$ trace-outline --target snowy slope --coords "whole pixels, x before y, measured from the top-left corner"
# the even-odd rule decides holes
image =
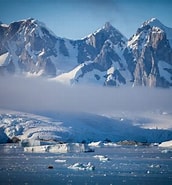
[[[129,113],[115,113],[104,116],[100,115],[96,115],[83,113],[42,113],[42,115],[17,112],[6,110],[0,110],[0,136],[1,134],[0,142],[6,142],[8,138],[12,138],[16,136],[21,139],[36,139],[51,140],[67,142],[80,142],[85,141],[89,142],[96,141],[104,141],[106,138],[112,141],[131,140],[146,142],[160,142],[172,139],[172,126],[170,121],[172,117],[172,114],[149,113],[149,116],[143,113],[137,114]],[[165,121],[170,124],[164,125],[164,121]]]
[[[51,79],[51,80],[63,83],[64,84],[69,84],[67,85],[74,84],[89,84],[100,85],[104,84],[104,83],[106,79],[105,77],[106,73],[105,71],[103,72],[97,69],[92,69],[91,71],[87,71],[87,72],[83,74],[83,71],[85,67],[93,64],[93,62],[91,61],[87,61],[77,66],[77,67],[70,71],[66,73],[64,73],[56,77]]]

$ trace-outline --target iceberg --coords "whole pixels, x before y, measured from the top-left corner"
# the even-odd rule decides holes
[[[24,147],[24,151],[27,152],[31,152],[42,153],[46,152],[55,153],[67,153],[72,152],[76,153],[81,152],[90,152],[94,151],[86,144],[78,143],[66,143],[60,144],[60,143],[58,144],[50,145],[34,146]]]

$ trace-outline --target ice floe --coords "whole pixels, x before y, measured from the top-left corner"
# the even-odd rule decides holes
[[[83,170],[91,171],[95,170],[95,166],[93,165],[89,162],[86,164],[80,163],[76,163],[72,165],[71,164],[68,168],[70,169],[77,170],[85,171]]]
[[[62,159],[56,159],[55,162],[60,163],[66,163],[66,160]]]
[[[97,155],[93,156],[93,157],[98,159],[103,162],[105,162],[111,160],[107,157],[102,155]]]
[[[168,141],[166,141],[161,143],[160,145],[159,143],[159,147],[165,147],[172,148],[172,140]]]

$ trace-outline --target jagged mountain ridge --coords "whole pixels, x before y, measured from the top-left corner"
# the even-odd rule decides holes
[[[24,20],[12,23],[9,25],[0,24],[0,75],[13,74],[29,76],[45,76],[61,82],[70,84],[77,83],[90,83],[113,86],[130,85],[158,86],[163,87],[167,87],[172,86],[172,51],[171,47],[172,35],[172,29],[165,26],[156,19],[152,19],[145,22],[129,40],[109,23],[106,23],[102,28],[82,39],[78,40],[72,40],[58,37],[54,34],[42,23],[31,18],[31,19]]]
[[[132,52],[133,54],[135,62],[136,61],[134,73],[134,84],[137,85],[152,86],[167,87],[172,85],[172,48],[170,42],[171,44],[172,38],[172,29],[165,26],[158,20],[154,18],[148,21],[147,21],[137,30],[136,34],[131,37],[128,43],[128,46]]]

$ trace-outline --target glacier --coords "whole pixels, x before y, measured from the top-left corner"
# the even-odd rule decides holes
[[[49,142],[53,144],[60,142],[73,143],[80,143],[84,142],[88,143],[108,140],[115,142],[126,140],[131,140],[139,142],[154,143],[160,143],[172,139],[171,122],[172,114],[163,114],[155,112],[153,113],[140,113],[138,112],[135,114],[131,112],[119,114],[120,113],[107,114],[101,115],[85,113],[57,113],[40,115],[36,114],[32,114],[23,112],[18,112],[6,110],[1,109],[0,113],[0,132],[1,138],[0,142],[5,143],[14,137],[16,137],[23,141],[27,139],[32,140],[39,140],[45,144]],[[164,125],[164,120],[167,124],[169,121],[169,125]],[[32,150],[32,148],[27,150]],[[34,141],[33,146],[34,148]]]

